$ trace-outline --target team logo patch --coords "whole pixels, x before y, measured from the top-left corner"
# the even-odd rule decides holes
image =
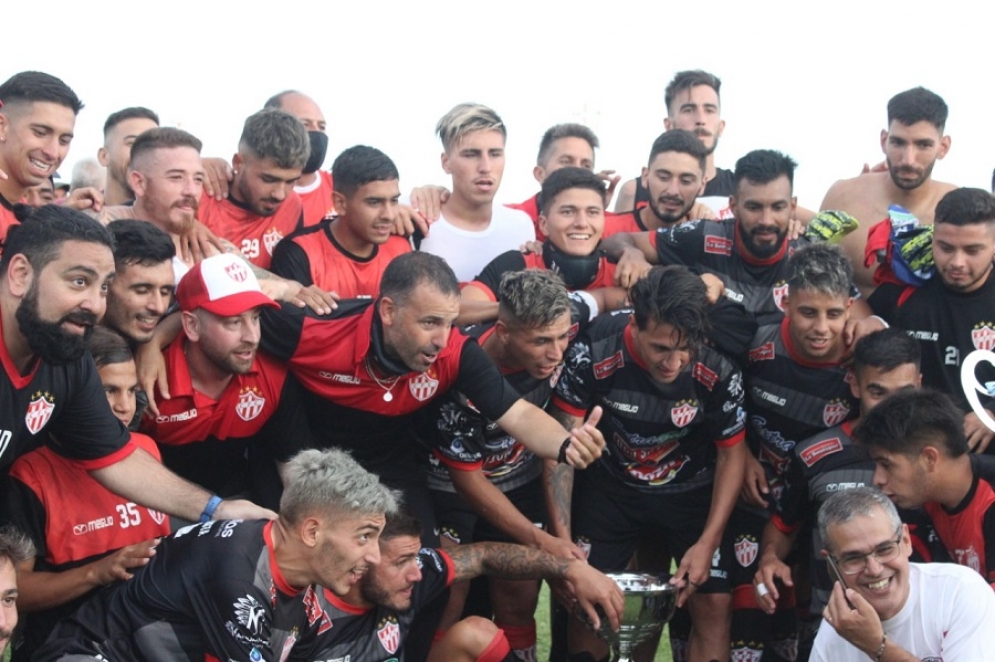
[[[550,388],[554,388],[558,382],[562,374],[563,364],[558,365],[549,379],[549,384]]]
[[[43,392],[39,391],[34,394],[27,408],[25,419],[26,427],[32,435],[36,434],[47,424],[51,417],[55,407],[54,398],[49,392]]]
[[[772,290],[772,295],[776,306],[782,313],[784,312],[783,301],[788,293],[788,286],[786,282],[776,286]]]
[[[691,423],[698,411],[697,401],[681,401],[678,406],[671,409],[671,417],[675,426],[680,427],[684,427]]]
[[[395,616],[391,615],[381,621],[381,625],[377,631],[377,635],[384,648],[388,653],[393,654],[398,650],[400,642],[400,629]]]
[[[596,379],[604,379],[613,374],[616,370],[624,365],[624,362],[621,350],[606,359],[594,364],[593,369],[594,375]]]
[[[734,546],[734,550],[737,561],[742,567],[749,567],[756,560],[759,549],[759,545],[755,538],[751,536],[745,536],[736,541]]]
[[[982,322],[975,326],[971,333],[973,343],[976,349],[981,350],[986,350],[990,351],[995,349],[995,326],[990,322]]]
[[[696,362],[692,372],[692,376],[709,390],[711,391],[714,387],[718,380],[718,375],[713,371],[700,362]]]
[[[318,630],[318,634],[322,634],[333,627],[330,619],[327,614],[321,606],[317,595],[312,586],[309,586],[304,597],[303,604],[308,621],[311,626],[320,621]]]
[[[412,395],[418,400],[423,402],[431,398],[436,392],[439,385],[439,381],[431,376],[430,372],[426,372],[419,375],[415,378],[409,381],[409,389]]]
[[[268,254],[272,255],[274,249],[278,242],[283,239],[283,235],[277,230],[274,228],[263,235],[263,244]]]
[[[954,556],[957,563],[961,565],[966,566],[979,573],[981,573],[981,565],[979,555],[972,545],[965,549],[954,549]]]
[[[165,513],[160,512],[156,510],[150,508],[146,508],[150,516],[157,524],[161,525],[165,522],[166,518]]]
[[[591,542],[587,538],[583,537],[579,537],[575,540],[575,544],[582,553],[585,560],[589,558],[592,547]]]
[[[833,427],[844,421],[850,412],[849,406],[843,402],[837,399],[826,405],[823,411],[823,421],[827,427]]]
[[[749,362],[756,362],[768,360],[773,360],[775,357],[774,342],[769,342],[756,348],[749,350],[748,355]]]
[[[704,252],[710,254],[730,256],[732,252],[733,244],[732,240],[728,238],[712,235],[705,235],[704,240]]]
[[[245,281],[248,276],[248,270],[240,261],[236,261],[224,268],[226,273],[232,280],[240,283]]]
[[[266,608],[251,595],[247,595],[238,599],[233,605],[237,622],[254,637],[260,637],[267,627]]]
[[[763,654],[763,650],[746,647],[731,649],[731,662],[760,662]]]
[[[258,394],[258,390],[254,387],[250,387],[242,390],[236,408],[236,413],[242,420],[247,422],[256,418],[262,411],[265,405],[266,400]]]
[[[843,450],[841,439],[834,437],[813,444],[799,453],[799,457],[804,464],[808,467],[812,467],[817,462],[827,456]]]

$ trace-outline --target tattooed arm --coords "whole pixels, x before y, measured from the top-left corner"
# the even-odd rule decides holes
[[[560,464],[546,460],[544,464],[543,479],[545,494],[550,517],[550,527],[553,535],[571,541],[571,500],[574,477],[574,469],[566,464]],[[574,428],[580,423],[581,419],[555,407],[550,407],[547,413],[569,430]]]
[[[483,575],[513,580],[532,579],[566,579],[571,585],[579,605],[597,628],[600,622],[594,605],[600,606],[615,631],[624,606],[623,594],[615,582],[581,560],[556,557],[541,550],[514,544],[485,542],[462,545],[447,551],[454,565],[454,580],[467,580]]]

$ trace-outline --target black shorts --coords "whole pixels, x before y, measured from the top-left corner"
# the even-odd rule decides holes
[[[458,493],[431,490],[440,536],[458,544],[466,544],[483,541],[520,543],[495,527],[485,519],[479,516]],[[521,513],[538,527],[544,528],[548,519],[541,478],[537,478],[527,483],[503,493]]]
[[[620,572],[625,570],[636,549],[638,539],[649,531],[657,531],[663,534],[668,552],[677,563],[700,537],[710,510],[712,498],[712,482],[684,492],[664,492],[656,494],[622,484],[595,463],[585,470],[576,472],[573,494],[572,527],[575,544],[587,551],[589,564],[604,572]],[[713,557],[709,579],[699,588],[698,593],[721,593],[730,591],[730,549],[727,537],[723,535],[723,541]]]

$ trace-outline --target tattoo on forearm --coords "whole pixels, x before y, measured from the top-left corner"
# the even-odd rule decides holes
[[[547,413],[562,426],[569,431],[573,429],[577,424],[577,419],[572,415],[557,408],[553,407]]]
[[[460,546],[449,553],[454,565],[456,580],[468,580],[483,574],[509,580],[530,579],[555,579],[564,577],[571,560],[560,558],[543,551],[521,545],[486,542]]]
[[[556,523],[561,530],[569,531],[571,526],[571,506],[574,469],[566,464],[559,464],[545,471],[546,492],[550,501],[549,505],[552,511],[552,515],[556,518]]]
[[[220,240],[226,252],[238,255],[243,258],[246,264],[251,270],[257,279],[263,280],[267,279],[271,280],[280,278],[274,274],[259,267],[248,260],[237,246],[229,240],[221,238]]]

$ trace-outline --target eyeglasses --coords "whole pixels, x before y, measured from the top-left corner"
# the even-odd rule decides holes
[[[844,574],[851,575],[858,574],[867,567],[868,559],[872,556],[880,565],[891,561],[897,557],[901,549],[902,530],[899,526],[894,540],[883,543],[867,554],[849,554],[842,557],[837,557],[833,554],[829,554]]]

